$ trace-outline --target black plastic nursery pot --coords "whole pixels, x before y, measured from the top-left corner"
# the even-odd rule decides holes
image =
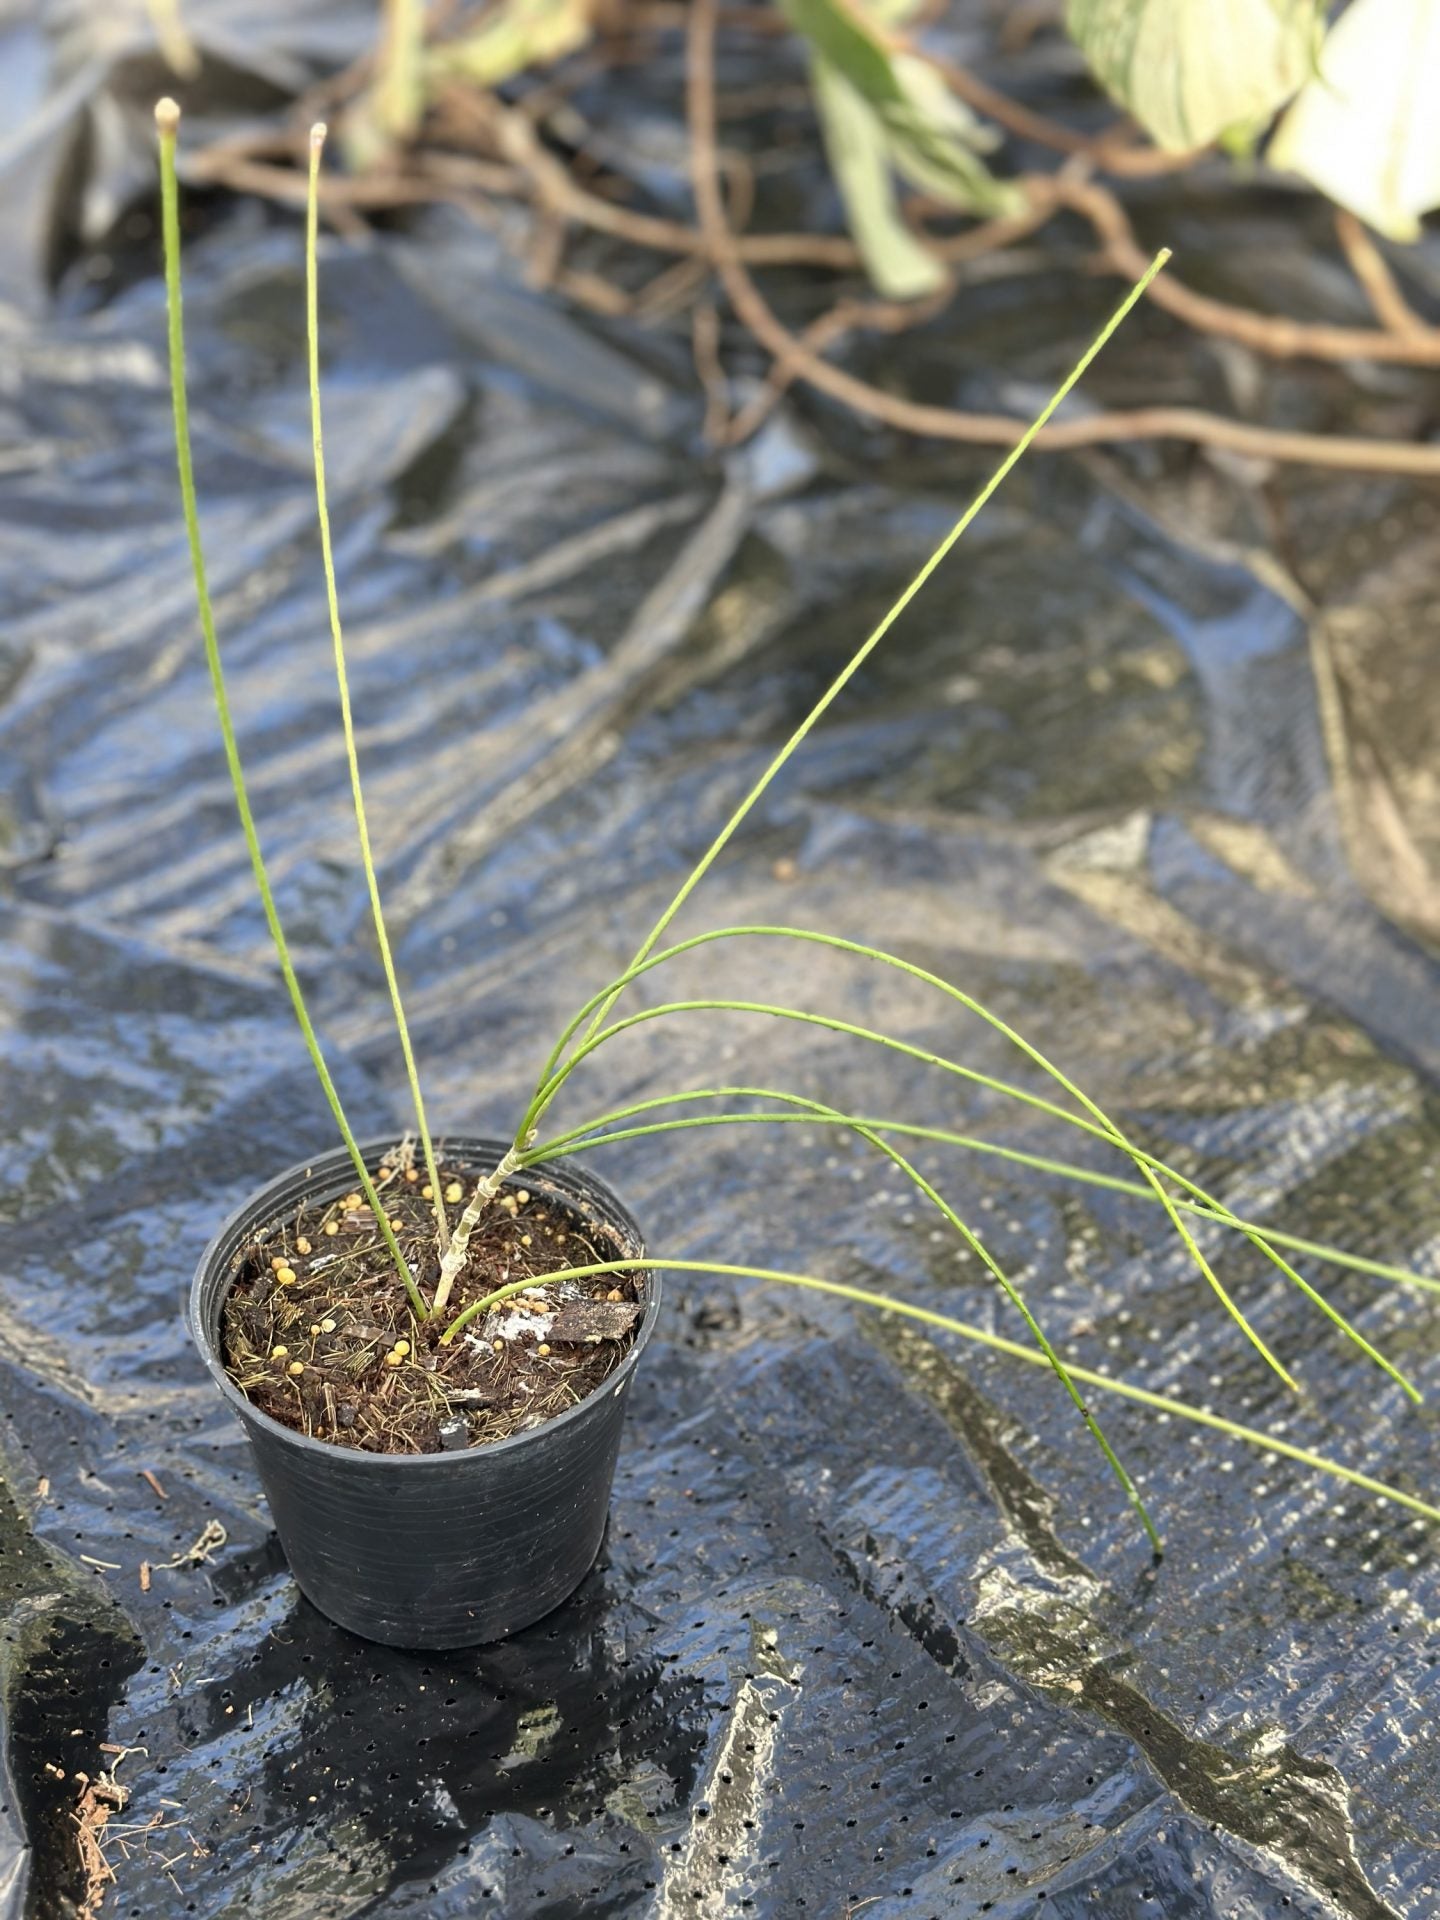
[[[226,1222],[203,1253],[192,1285],[189,1310],[191,1333],[219,1389],[246,1429],[284,1552],[300,1590],[331,1620],[365,1638],[407,1648],[451,1648],[501,1640],[554,1610],[575,1590],[599,1554],[631,1381],[656,1324],[662,1289],[658,1272],[645,1273],[645,1310],[635,1342],[619,1367],[587,1398],[536,1429],[456,1452],[409,1455],[369,1453],[310,1438],[275,1421],[246,1399],[229,1377],[221,1355],[221,1312],[244,1250],[259,1230],[291,1217],[301,1203],[324,1204],[353,1189],[355,1174],[348,1152],[341,1148],[287,1171],[259,1190]],[[554,1168],[529,1168],[513,1182],[577,1210],[616,1258],[642,1257],[645,1245],[633,1217],[606,1184],[567,1161]],[[508,1143],[471,1137],[446,1138],[445,1161],[482,1173],[496,1165]],[[372,1167],[394,1140],[363,1143]]]

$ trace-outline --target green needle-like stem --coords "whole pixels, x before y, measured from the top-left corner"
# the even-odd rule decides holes
[[[782,747],[724,825],[641,944],[631,963],[632,969],[650,953],[759,800],[842,691],[914,601],[1096,359],[1168,261],[1171,251],[1164,247],[1133,286],[1031,424],[1023,432],[937,548]],[[609,1014],[622,989],[616,987],[594,1013],[589,1031],[596,1031]]]
[[[402,1053],[433,1203],[440,1249],[443,1254],[449,1243],[449,1229],[433,1145],[427,1122],[422,1090],[383,911],[359,767],[333,553],[323,438],[319,360],[318,292],[318,183],[326,127],[319,123],[311,129],[306,225],[306,330],[314,473],[321,547],[336,676],[355,821],[374,928]]]
[[[323,1093],[356,1169],[357,1179],[418,1315],[424,1318],[425,1306],[397,1241],[326,1064],[290,954],[276,905],[252,812],[220,654],[201,540],[194,478],[185,371],[178,202],[175,151],[180,112],[175,102],[165,99],[156,108],[160,158],[170,374],[179,482],[195,585],[199,621],[231,783],[256,886],[295,1016]]]
[[[591,1123],[590,1127],[539,1145],[522,1158],[522,1164],[539,1164],[600,1145],[672,1131],[722,1124],[832,1124],[847,1128],[869,1139],[889,1134],[993,1154],[1030,1167],[1129,1194],[1153,1202],[1155,1194],[1145,1185],[1094,1174],[1089,1170],[1000,1147],[943,1129],[845,1114],[779,1090],[753,1087],[731,1087],[705,1090],[640,1103]],[[659,1107],[697,1100],[736,1097],[771,1099],[810,1110],[802,1113],[730,1113],[678,1118],[600,1133],[592,1129]],[[1301,1289],[1360,1351],[1392,1378],[1416,1405],[1423,1401],[1416,1386],[1316,1289],[1302,1279]],[[1232,1228],[1257,1242],[1262,1229],[1191,1201],[1178,1200],[1174,1203],[1196,1218]],[[1341,1265],[1354,1265],[1354,1259],[1336,1250],[1312,1247],[1308,1249]],[[1424,1279],[1396,1269],[1394,1275],[1407,1282],[1426,1287]]]
[[[441,1345],[450,1343],[466,1325],[515,1295],[559,1282],[646,1270],[704,1273],[788,1285],[834,1296],[855,1304],[907,1317],[1033,1365],[1049,1366],[1044,1353],[950,1316],[879,1293],[811,1275],[754,1266],[683,1259],[643,1257],[580,1266],[507,1284],[466,1308],[441,1335]],[[1345,1482],[1440,1525],[1440,1508],[1339,1462],[1214,1413],[1084,1367],[1069,1366],[1071,1377],[1082,1385],[1118,1395],[1158,1413],[1188,1421]]]

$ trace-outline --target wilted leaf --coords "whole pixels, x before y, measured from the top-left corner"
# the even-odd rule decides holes
[[[893,176],[897,172],[922,191],[979,217],[1005,212],[1018,203],[1020,190],[995,179],[979,156],[997,143],[998,136],[953,95],[941,74],[927,59],[896,47],[858,0],[780,0],[782,11],[811,45],[813,87],[830,165],[845,204],[848,223],[876,289],[895,299],[920,298],[942,285],[943,269],[901,219]]]
[[[891,68],[901,88],[901,100],[881,108],[881,117],[889,137],[893,163],[915,187],[967,212],[988,217],[1014,209],[1024,197],[1019,188],[996,179],[978,156],[998,146],[1000,134],[981,120],[952,93],[942,74],[929,62],[912,54],[894,55]]]
[[[945,273],[939,261],[923,247],[901,218],[895,187],[889,140],[877,110],[828,59],[817,53],[812,57],[812,84],[828,158],[845,207],[848,225],[874,286],[889,299],[918,299],[938,289]]]
[[[1418,240],[1422,214],[1440,205],[1440,0],[1353,0],[1324,41],[1318,71],[1286,114],[1266,156],[1272,165],[1298,173],[1391,239]]]
[[[828,63],[872,104],[901,100],[901,90],[892,68],[890,51],[882,35],[857,7],[847,4],[847,0],[779,0],[781,10],[792,25]]]
[[[200,56],[182,15],[181,0],[143,0],[163,59],[177,77],[188,80],[196,78],[201,65]]]
[[[487,16],[474,33],[437,49],[431,65],[443,73],[463,76],[483,87],[494,87],[535,65],[553,62],[583,46],[592,35],[590,0],[505,0],[498,10]]]
[[[374,91],[376,117],[384,132],[397,141],[413,137],[423,115],[425,95],[422,61],[425,31],[425,11],[421,0],[384,0],[381,38],[377,52]]]
[[[1325,0],[1067,0],[1067,27],[1097,78],[1164,149],[1177,151],[1208,144],[1233,130],[1259,127],[1313,72]]]
[[[347,164],[353,171],[363,172],[386,161],[397,143],[413,138],[425,111],[425,91],[423,62],[425,18],[422,0],[384,0],[381,31],[376,51],[373,84],[354,100],[343,119],[342,145]]]

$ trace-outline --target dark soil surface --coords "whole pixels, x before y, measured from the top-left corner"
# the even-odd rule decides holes
[[[617,1368],[636,1338],[645,1299],[643,1274],[610,1274],[546,1284],[547,1274],[622,1256],[606,1231],[547,1194],[531,1193],[520,1177],[508,1186],[477,1224],[441,1326],[419,1323],[368,1206],[356,1190],[324,1206],[306,1205],[259,1233],[243,1254],[223,1312],[222,1340],[226,1368],[241,1391],[272,1419],[319,1439],[376,1452],[426,1453],[491,1443],[538,1426],[587,1397]],[[421,1169],[406,1164],[382,1165],[374,1177],[407,1262],[427,1299],[437,1278],[436,1224],[430,1188]],[[448,1346],[439,1337],[465,1307],[505,1285],[534,1277],[534,1291],[513,1296],[468,1325]],[[473,1190],[476,1172],[441,1165],[442,1197],[452,1227]]]

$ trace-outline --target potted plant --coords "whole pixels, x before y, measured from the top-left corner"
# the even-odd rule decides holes
[[[166,100],[158,108],[171,374],[180,485],[203,639],[232,786],[259,896],[300,1030],[344,1145],[275,1177],[222,1226],[202,1257],[191,1292],[191,1329],[202,1357],[249,1434],[278,1531],[299,1585],[330,1618],[370,1638],[408,1646],[455,1646],[504,1637],[562,1603],[598,1553],[629,1387],[660,1313],[662,1268],[744,1276],[828,1293],[990,1345],[1053,1371],[1159,1554],[1159,1532],[1085,1397],[1097,1387],[1279,1452],[1440,1520],[1440,1509],[1311,1452],[1184,1403],[1066,1364],[978,1234],[895,1142],[914,1137],[1109,1186],[1161,1207],[1236,1327],[1290,1386],[1296,1384],[1215,1273],[1195,1229],[1222,1227],[1241,1233],[1413,1399],[1416,1390],[1285,1257],[1293,1251],[1422,1287],[1440,1284],[1241,1220],[1211,1194],[1140,1147],[1047,1057],[964,991],[893,953],[825,931],[769,925],[715,928],[663,946],[669,926],[782,767],[928,581],[1165,263],[1159,255],[1048,403],[722,827],[622,973],[591,995],[557,1038],[512,1136],[502,1141],[432,1135],[401,997],[371,851],[350,700],[326,498],[318,345],[317,192],[324,128],[312,133],[306,231],[307,345],[318,520],[340,709],[363,873],[415,1113],[405,1140],[356,1141],[324,1059],[274,901],[235,737],[201,545],[188,427],[175,158],[179,110]],[[897,1169],[982,1262],[1024,1326],[1026,1345],[935,1311],[821,1275],[659,1256],[618,1198],[571,1157],[610,1141],[701,1124],[846,1128]],[[907,1056],[1073,1125],[1130,1159],[1134,1180],[1018,1153],[959,1133],[840,1110],[782,1088],[717,1085],[646,1099],[546,1136],[547,1114],[578,1068],[612,1038],[644,1022],[720,1009],[807,1023]],[[1001,1032],[1069,1105],[880,1032],[809,1009],[740,998],[676,1000],[618,1013],[629,984],[701,946],[720,941],[813,943],[901,971]]]

